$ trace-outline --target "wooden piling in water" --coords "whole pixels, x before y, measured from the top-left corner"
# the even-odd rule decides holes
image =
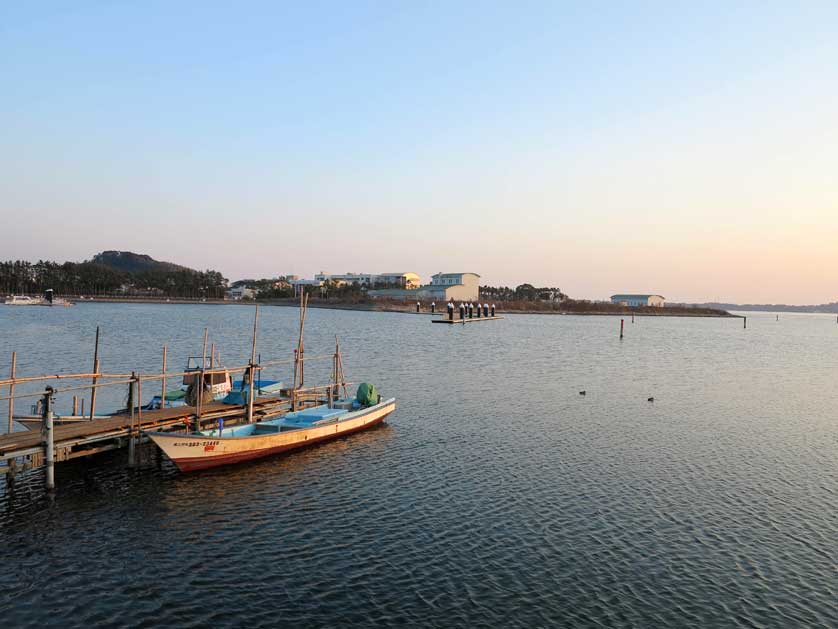
[[[164,345],[163,348],[162,367],[161,388],[161,402],[160,409],[165,408],[166,394],[166,381],[167,359],[167,345]]]
[[[128,404],[130,421],[129,422],[128,447],[128,467],[135,467],[135,441],[134,437],[135,415],[135,385],[136,373],[132,371],[132,377],[129,383]]]
[[[54,458],[55,452],[54,443],[53,404],[54,400],[52,387],[47,386],[44,398],[45,410],[43,426],[44,424],[45,472],[45,483],[47,492],[53,492],[55,489],[54,468],[55,464]]]
[[[747,327],[747,317],[743,317],[743,329],[746,329]]]
[[[621,319],[620,324],[620,334],[619,338],[622,339],[623,339],[624,335],[624,319]]]
[[[15,386],[12,382],[9,386],[8,422],[8,427],[7,432],[11,434],[13,426],[14,406],[14,390]],[[11,365],[10,378],[13,379],[16,377],[16,352],[12,351]]]

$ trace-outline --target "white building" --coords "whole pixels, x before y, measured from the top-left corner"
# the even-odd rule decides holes
[[[665,303],[665,299],[663,296],[651,294],[618,294],[611,296],[611,302],[617,304],[632,307],[645,306],[660,307],[664,307]]]
[[[393,289],[371,290],[367,293],[373,297],[382,297],[394,299],[415,300],[432,300],[441,305],[449,301],[476,301],[479,297],[479,275],[475,273],[439,273],[432,276],[431,284],[412,289]]]
[[[248,288],[243,286],[232,288],[225,290],[225,299],[230,300],[248,300],[255,299],[258,292],[257,290]]]
[[[305,289],[305,287],[322,287],[324,284],[324,280],[320,280],[316,279],[312,280],[301,279],[297,279],[289,282],[294,289],[295,296],[299,296]]]
[[[420,278],[418,274],[410,272],[387,273],[375,274],[356,273],[334,274],[326,273],[322,271],[315,275],[315,280],[324,282],[329,281],[351,284],[356,283],[361,286],[366,287],[370,287],[378,285],[394,285],[406,289],[411,289],[418,288],[420,284]]]
[[[469,301],[476,301],[479,297],[479,282],[480,276],[475,273],[444,273],[440,272],[432,276],[431,284],[420,289],[428,292],[430,297],[444,300]]]

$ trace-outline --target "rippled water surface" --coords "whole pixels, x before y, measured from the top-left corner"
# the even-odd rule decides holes
[[[838,324],[829,316],[749,314],[747,330],[739,319],[638,318],[618,340],[619,320],[612,317],[511,316],[503,321],[460,326],[432,325],[426,316],[310,309],[307,325],[307,351],[330,352],[339,334],[349,379],[371,381],[400,405],[386,426],[290,455],[185,476],[154,456],[138,470],[127,470],[124,452],[58,466],[56,499],[43,498],[38,478],[0,495],[0,616],[4,627],[93,625],[272,626],[399,625],[436,626],[838,626]],[[17,349],[19,374],[89,369],[95,325],[102,325],[102,363],[104,371],[159,370],[161,344],[168,343],[171,366],[200,353],[203,328],[207,325],[227,364],[240,364],[248,358],[252,308],[229,306],[81,305],[71,309],[0,308],[0,361]],[[298,320],[295,309],[261,309],[259,351],[264,359],[289,356]],[[122,403],[124,391],[100,396],[101,406]],[[330,368],[311,365],[307,376],[313,381]],[[290,371],[267,373],[289,380]],[[58,401],[67,411],[68,393]]]

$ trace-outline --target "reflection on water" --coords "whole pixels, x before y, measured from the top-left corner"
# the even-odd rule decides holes
[[[837,326],[833,317],[750,314],[746,331],[739,320],[638,318],[620,343],[617,318],[525,316],[460,328],[431,325],[426,316],[311,310],[307,327],[307,350],[329,352],[339,334],[350,379],[371,381],[400,404],[388,425],[284,456],[184,476],[152,452],[140,470],[126,470],[123,452],[58,466],[56,500],[44,500],[36,482],[0,498],[0,539],[3,549],[0,613],[8,626],[127,624],[206,626],[346,625],[501,626],[588,625],[629,626],[835,626],[838,549]],[[244,306],[81,305],[73,309],[0,310],[0,348],[19,353],[19,373],[72,370],[90,362],[95,325],[103,325],[103,369],[156,371],[163,342],[170,346],[170,365],[200,352],[203,327],[208,326],[228,365],[247,361],[252,310]],[[262,309],[259,350],[264,358],[290,355],[298,315],[293,308]],[[311,382],[328,375],[328,363],[306,371]],[[100,404],[122,402],[114,392]]]

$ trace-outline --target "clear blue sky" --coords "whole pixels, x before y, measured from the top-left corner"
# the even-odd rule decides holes
[[[346,272],[474,270],[489,284],[533,283],[558,286],[573,296],[599,298],[615,292],[660,292],[671,299],[814,302],[838,299],[834,272],[838,265],[838,2],[673,3],[311,2],[284,5],[277,2],[5,2],[0,10],[0,214],[0,258],[82,260],[103,249],[128,249],[190,266],[218,268],[229,277]]]

